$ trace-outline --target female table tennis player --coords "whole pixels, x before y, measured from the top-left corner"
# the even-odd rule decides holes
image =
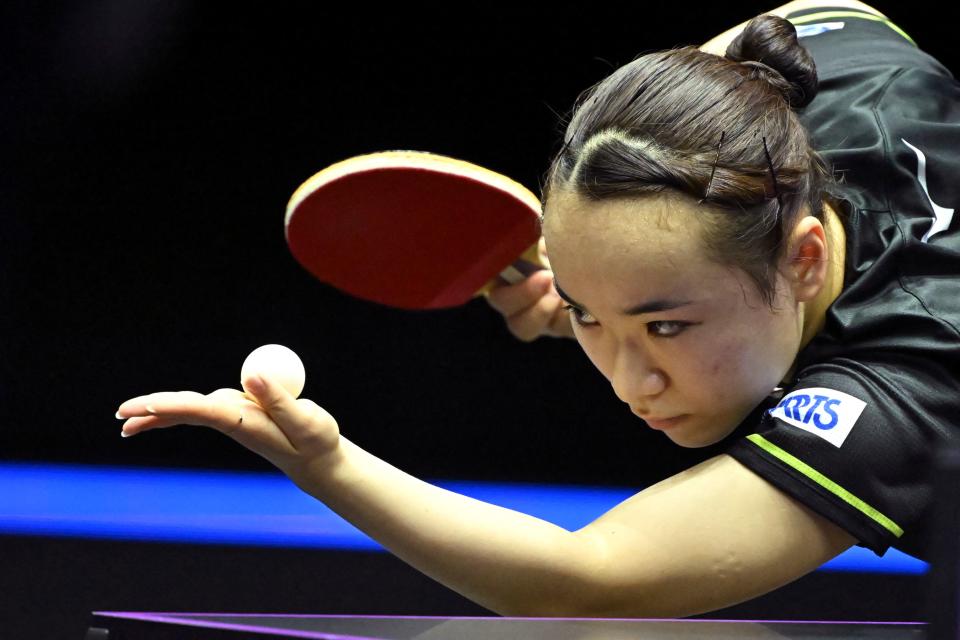
[[[960,147],[960,89],[948,72],[877,11],[857,1],[790,2],[703,45],[645,55],[619,69],[581,97],[545,183],[543,231],[552,269],[491,293],[490,300],[521,338],[572,333],[621,398],[640,419],[684,447],[726,442],[726,452],[639,493],[580,530],[568,532],[543,521],[438,489],[393,468],[340,436],[335,418],[309,400],[294,400],[274,380],[247,380],[256,404],[237,391],[162,393],[131,399],[119,407],[127,434],[184,423],[214,427],[268,459],[302,487],[413,566],[495,612],[514,615],[681,616],[732,605],[791,582],[856,543],[882,554],[891,545],[922,556],[931,534],[928,470],[931,453],[960,409],[960,239],[949,210],[960,198],[956,149]]]

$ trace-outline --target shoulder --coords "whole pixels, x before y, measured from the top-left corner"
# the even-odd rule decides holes
[[[874,358],[837,357],[805,367],[777,405],[764,412],[749,435],[732,443],[727,452],[747,467],[799,501],[852,534],[865,546],[881,556],[891,545],[921,557],[929,546],[930,524],[925,516],[930,507],[930,487],[926,475],[936,449],[951,436],[950,414],[960,408],[949,383],[938,383],[919,361],[890,353]]]

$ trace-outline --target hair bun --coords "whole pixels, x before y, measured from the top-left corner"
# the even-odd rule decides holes
[[[795,27],[786,19],[766,13],[751,20],[726,49],[725,57],[736,62],[741,62],[779,89],[792,108],[802,108],[812,101],[818,90],[818,81],[815,63],[808,51],[799,43]]]

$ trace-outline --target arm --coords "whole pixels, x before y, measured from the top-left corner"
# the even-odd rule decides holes
[[[883,16],[881,12],[858,0],[796,0],[764,12],[785,18],[790,13],[798,11],[820,7],[838,8],[843,7],[855,9]],[[700,47],[702,51],[720,56],[724,55],[728,46],[743,29],[747,25],[746,21],[732,28],[715,37]]]
[[[854,542],[848,534],[791,500],[728,456],[715,458],[637,494],[579,531],[570,532],[538,519],[443,490],[409,476],[341,437],[331,416],[308,400],[295,400],[272,383],[256,394],[256,401],[238,391],[222,390],[208,396],[186,392],[154,394],[129,400],[119,408],[128,434],[181,423],[206,425],[221,430],[277,465],[302,488],[419,570],[486,607],[506,615],[679,616],[710,610],[754,597],[809,572]]]
[[[390,549],[395,555],[447,586],[494,611],[507,615],[655,617],[688,615],[721,608],[761,595],[808,573],[855,542],[848,534],[793,501],[728,456],[717,457],[635,495],[576,533],[528,516],[450,493],[415,479],[345,441],[339,463],[302,479],[299,485]]]

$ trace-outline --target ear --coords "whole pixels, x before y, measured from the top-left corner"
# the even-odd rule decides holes
[[[814,299],[826,283],[829,271],[829,255],[826,234],[822,223],[814,216],[805,216],[798,221],[788,238],[788,250],[783,272],[787,277],[796,300],[802,302]]]

